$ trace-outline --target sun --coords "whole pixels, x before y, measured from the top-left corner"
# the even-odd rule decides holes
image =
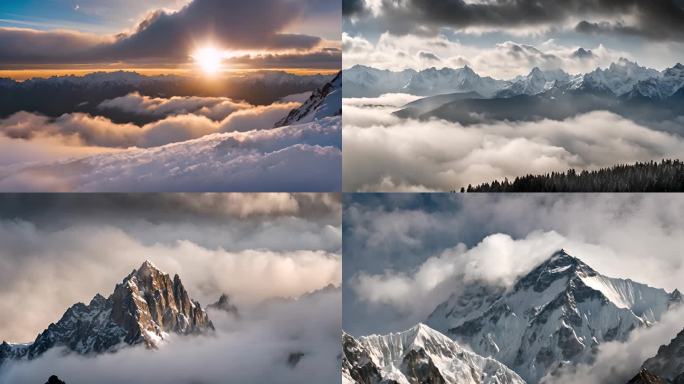
[[[197,63],[203,71],[207,74],[215,74],[221,70],[222,64],[223,56],[222,52],[212,47],[205,47],[197,51],[192,56]]]

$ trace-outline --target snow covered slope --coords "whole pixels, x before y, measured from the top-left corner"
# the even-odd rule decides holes
[[[358,340],[347,334],[343,334],[343,383],[395,383],[399,384],[428,383],[463,384],[520,384],[525,383],[518,375],[494,359],[482,357],[463,348],[447,337],[423,324],[419,324],[407,331],[381,336],[375,335],[362,337]]]
[[[6,191],[127,191],[185,192],[200,191],[305,191],[310,192],[339,190],[341,183],[341,116],[321,118],[313,122],[270,129],[213,134],[193,140],[145,149],[137,148],[109,154],[103,154],[65,161],[0,168],[0,189]]]
[[[214,329],[207,315],[198,302],[191,300],[178,275],[172,278],[160,271],[151,262],[147,261],[116,286],[113,293],[107,298],[97,294],[89,304],[78,303],[69,308],[58,322],[52,324],[31,343],[16,345],[6,343],[0,344],[0,365],[6,360],[31,359],[38,357],[50,349],[60,347],[81,354],[94,354],[114,351],[124,346],[141,344],[153,349],[171,333],[185,335],[203,333]]]
[[[274,127],[279,127],[288,125],[306,123],[314,121],[325,117],[338,116],[342,114],[342,86],[341,71],[331,81],[313,92],[309,99],[303,103],[300,107],[291,111],[287,116],[276,123]]]
[[[580,260],[560,250],[524,277],[520,278],[512,288],[504,290],[476,285],[465,289],[464,294],[454,295],[431,314],[426,323],[456,340],[467,344],[478,354],[495,358],[513,369],[529,383],[537,383],[543,377],[564,365],[590,362],[598,345],[608,341],[624,341],[633,329],[655,323],[672,306],[683,301],[678,291],[671,293],[628,280],[611,278],[601,275]]]

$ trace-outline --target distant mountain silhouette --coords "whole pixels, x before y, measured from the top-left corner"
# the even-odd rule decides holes
[[[58,117],[65,113],[82,112],[106,117],[117,123],[128,123],[145,124],[154,120],[116,110],[104,110],[98,107],[101,102],[123,96],[135,92],[152,97],[193,96],[218,97],[227,97],[237,100],[244,100],[252,104],[261,105],[271,104],[285,96],[315,90],[329,81],[332,76],[322,75],[300,76],[282,72],[261,72],[242,77],[229,78],[208,84],[191,77],[173,76],[145,76],[132,72],[119,71],[108,73],[95,73],[80,77],[68,76],[35,79],[19,82],[9,79],[0,79],[0,118],[4,118],[20,111],[34,112],[53,117]]]

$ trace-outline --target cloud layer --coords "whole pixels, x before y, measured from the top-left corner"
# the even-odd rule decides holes
[[[409,68],[419,70],[432,67],[447,67],[460,68],[467,65],[483,76],[491,76],[498,79],[511,79],[520,75],[527,75],[535,66],[544,70],[562,69],[570,73],[584,73],[593,71],[596,67],[605,67],[623,57],[632,57],[631,53],[620,50],[607,48],[601,44],[585,48],[575,45],[563,45],[551,40],[536,44],[521,43],[509,40],[502,41],[487,47],[455,41],[444,34],[433,36],[412,35],[394,36],[387,32],[382,34],[375,43],[360,36],[354,36],[343,32],[342,41],[344,53],[343,67],[347,68],[357,64],[370,66],[381,69],[402,70]]]
[[[667,158],[680,158],[684,156],[684,141],[680,136],[647,128],[609,112],[597,111],[581,115],[561,121],[549,120],[516,123],[502,122],[475,125],[466,127],[445,121],[433,120],[427,122],[399,119],[390,114],[397,95],[390,95],[373,101],[371,105],[363,100],[345,99],[343,114],[345,119],[343,168],[344,172],[344,191],[400,191],[457,190],[465,186],[507,177],[511,179],[528,173],[537,174],[570,169],[595,169],[621,163],[629,163]]]
[[[273,104],[265,106],[254,106],[244,102],[236,102],[228,98],[190,97],[154,98],[134,93],[126,96],[104,101],[98,108],[105,110],[115,110],[135,115],[158,120],[141,126],[129,123],[123,124],[115,124],[108,118],[80,113],[65,114],[55,119],[29,112],[18,112],[6,119],[0,120],[0,132],[9,138],[30,140],[38,138],[44,139],[48,138],[57,139],[67,145],[122,148],[135,147],[146,148],[190,140],[214,133],[271,129],[276,122],[301,104],[294,102]]]
[[[340,201],[338,195],[314,194],[247,194],[39,195],[22,194],[0,196],[0,280],[0,340],[30,341],[75,302],[87,302],[97,293],[109,295],[119,281],[145,260],[150,260],[166,273],[179,274],[190,296],[206,307],[225,292],[239,308],[239,318],[218,310],[208,310],[217,332],[205,337],[170,337],[154,352],[141,347],[123,349],[114,354],[84,357],[54,349],[36,360],[4,364],[0,372],[1,382],[42,382],[53,373],[69,383],[116,383],[142,380],[150,383],[225,382],[330,382],[339,377],[339,340],[341,297],[339,286],[341,282],[341,254]],[[296,364],[288,363],[291,354],[303,354]]]
[[[87,302],[97,293],[109,295],[117,283],[145,260],[150,260],[165,272],[179,275],[191,296],[205,306],[226,292],[240,310],[239,318],[210,308],[209,315],[217,329],[214,334],[204,337],[171,337],[156,351],[132,348],[99,356],[64,355],[59,348],[33,361],[5,364],[0,371],[0,382],[41,382],[54,373],[70,383],[112,383],[141,380],[152,383],[223,382],[301,382],[309,379],[327,383],[339,377],[338,363],[341,298],[339,287],[341,280],[340,196],[319,194],[270,194],[58,195],[3,195],[0,199],[0,239],[4,245],[0,253],[0,340],[30,341],[75,302]],[[299,353],[303,355],[297,364],[288,364],[289,355]]]
[[[504,28],[549,27],[553,25],[565,25],[576,28],[579,32],[594,33],[615,33],[635,35],[654,40],[684,40],[681,25],[684,21],[684,5],[678,0],[659,0],[652,2],[645,2],[637,0],[620,1],[604,0],[575,0],[559,2],[547,1],[542,2],[525,0],[503,1],[470,1],[460,0],[447,2],[430,0],[411,0],[399,2],[367,0],[345,1],[343,7],[344,13],[352,23],[376,23],[396,35],[414,33],[418,34],[435,33],[441,28],[450,27],[455,29],[480,28]]]
[[[684,202],[677,194],[653,196],[637,195],[523,195],[365,194],[346,197],[344,217],[344,328],[354,334],[383,333],[405,329],[426,318],[435,307],[465,282],[479,279],[501,286],[508,286],[519,276],[527,272],[557,249],[563,248],[606,276],[626,278],[669,290],[682,289],[680,278],[684,272],[678,239],[682,236],[682,218],[676,213]]]
[[[256,192],[285,191],[305,191],[318,192],[339,190],[341,182],[341,118],[336,116],[311,123],[264,130],[211,134],[198,139],[147,149],[132,149],[111,154],[93,156],[72,160],[40,164],[17,165],[0,169],[0,189],[10,191],[165,191],[185,192],[200,191],[252,191]],[[196,125],[180,124],[181,132],[164,128],[162,139],[167,140],[170,133],[174,139],[189,137],[188,127],[198,129],[219,126],[205,117],[194,117]],[[233,128],[242,126],[254,116],[233,120],[228,116]],[[180,116],[168,118],[173,121],[184,119]],[[145,140],[159,140],[159,137],[149,136]]]
[[[339,290],[331,290],[292,301],[273,303],[257,311],[243,312],[241,319],[237,320],[215,311],[208,312],[218,330],[213,336],[196,338],[173,338],[158,350],[152,351],[139,348],[123,350],[116,353],[86,358],[72,355],[64,356],[58,351],[49,352],[38,360],[9,367],[5,373],[5,378],[11,382],[41,382],[54,373],[69,383],[84,384],[96,382],[106,384],[143,381],[154,384],[170,384],[237,382],[264,382],[293,383],[310,382],[322,383],[339,381],[339,350],[340,304],[341,296]],[[293,367],[288,364],[289,355],[302,353],[302,359]]]

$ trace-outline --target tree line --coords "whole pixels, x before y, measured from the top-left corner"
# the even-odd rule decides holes
[[[591,171],[584,170],[579,172],[573,169],[563,172],[554,172],[541,175],[528,175],[515,178],[512,182],[507,179],[500,181],[495,181],[474,186],[470,185],[466,188],[461,188],[461,192],[680,192],[684,191],[684,163],[680,160],[671,160],[667,159],[659,162],[640,162],[630,165],[616,165],[612,167]]]

